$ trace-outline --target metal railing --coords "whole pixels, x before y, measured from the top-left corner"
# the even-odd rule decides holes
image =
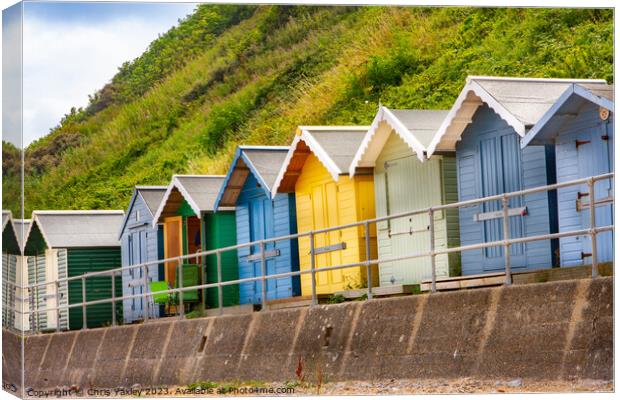
[[[366,294],[368,299],[372,299],[372,266],[377,264],[429,257],[431,261],[431,293],[437,292],[437,270],[436,259],[438,255],[497,247],[502,247],[505,261],[505,285],[511,285],[511,261],[510,250],[513,245],[530,242],[557,239],[567,237],[590,236],[592,251],[592,277],[598,277],[597,234],[613,231],[614,225],[596,227],[596,211],[595,182],[614,178],[614,172],[601,175],[475,199],[425,208],[337,226],[271,238],[180,256],[101,271],[23,286],[9,283],[16,288],[29,291],[31,295],[40,287],[55,285],[57,295],[60,283],[81,280],[82,302],[62,305],[40,309],[36,306],[36,301],[30,301],[30,310],[18,310],[12,306],[7,308],[21,315],[37,315],[45,312],[56,311],[56,329],[59,330],[60,311],[81,307],[82,311],[83,329],[87,329],[87,307],[100,304],[112,303],[113,316],[112,325],[116,324],[115,305],[120,301],[141,298],[144,303],[144,321],[149,318],[149,296],[168,294],[179,294],[178,314],[182,319],[185,313],[183,298],[183,293],[190,290],[203,290],[203,300],[207,289],[218,288],[218,313],[223,314],[223,287],[261,281],[261,310],[267,310],[267,280],[311,274],[311,305],[318,304],[316,274],[319,273],[355,267],[365,267],[367,280]],[[542,192],[546,192],[583,184],[588,184],[588,194],[581,197],[589,197],[589,204],[580,206],[589,208],[589,228],[556,233],[514,238],[510,238],[510,220],[509,199]],[[435,216],[437,212],[466,207],[497,201],[501,202],[502,240],[453,247],[435,248]],[[373,259],[371,253],[371,225],[381,222],[424,214],[428,215],[429,251],[409,254],[399,256]],[[348,229],[358,229],[363,226],[364,236],[365,260],[342,264],[316,267],[316,237],[321,234]],[[309,239],[310,269],[273,274],[267,274],[266,245],[305,237]],[[258,246],[260,250],[261,276],[222,281],[222,254],[244,248]],[[183,261],[194,258],[211,256],[216,255],[217,273],[217,282],[183,287]],[[152,293],[149,290],[149,267],[175,262],[179,271],[179,287]],[[139,294],[116,296],[114,282],[119,272],[142,269],[145,290]],[[110,298],[86,301],[86,280],[90,278],[108,276],[112,278],[112,292]],[[605,204],[613,204],[613,197],[605,199]],[[201,276],[204,276],[204,265],[201,265]]]

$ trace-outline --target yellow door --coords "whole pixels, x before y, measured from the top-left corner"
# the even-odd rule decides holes
[[[337,204],[338,204],[336,184],[331,182],[330,183],[317,185],[313,187],[311,197],[313,230],[318,230],[331,226],[335,226],[339,225]],[[342,270],[339,270],[321,272],[316,274],[317,292],[322,294],[331,293],[338,290],[342,290]],[[339,231],[330,231],[315,235],[315,249],[323,249],[328,246],[336,245],[341,242]],[[341,264],[341,251],[329,251],[316,255],[316,268],[332,266]]]
[[[326,206],[328,226],[336,226],[341,225],[338,208],[339,202],[337,187],[333,181],[325,185],[325,192],[326,190],[324,201]],[[331,287],[331,291],[341,290],[343,270],[330,271],[330,279],[329,283]],[[335,230],[327,233],[328,239],[328,245],[337,245],[342,242],[342,230]],[[342,264],[342,251],[333,251],[329,253],[329,265],[333,266]]]

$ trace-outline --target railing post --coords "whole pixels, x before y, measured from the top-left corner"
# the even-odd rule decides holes
[[[430,245],[431,271],[431,293],[436,293],[436,282],[437,278],[436,271],[435,241],[434,211],[431,207],[428,212],[429,218],[429,235]]]
[[[260,243],[261,265],[261,311],[265,311],[267,308],[267,303],[266,305],[267,300],[266,298],[267,294],[267,290],[266,285],[267,285],[266,276],[267,273],[266,268],[266,257],[265,250],[266,252],[265,243],[262,239]]]
[[[111,275],[112,283],[111,281],[112,299],[112,326],[116,326],[116,297],[115,292],[116,288],[115,279],[116,271],[113,271]]]
[[[184,318],[185,310],[184,311],[183,286],[184,281],[183,268],[183,261],[182,259],[178,259],[178,278],[177,287],[180,289],[178,299],[179,297],[179,318],[182,319]]]
[[[509,222],[509,199],[505,193],[502,197],[503,224],[503,232],[504,248],[505,262],[506,260],[505,271],[506,275],[505,282],[506,285],[510,285],[512,283],[511,274],[510,246],[510,244],[508,241],[510,239]]]
[[[81,280],[82,282],[82,311],[83,325],[82,329],[87,329],[87,317],[86,296],[86,277],[82,276]]]
[[[372,276],[370,260],[371,259],[370,238],[370,229],[368,220],[366,220],[364,224],[365,234],[365,249],[366,261],[367,283],[367,298],[368,300],[372,299]]]
[[[35,301],[34,288],[30,287],[27,288],[28,304],[29,308],[28,321],[32,332],[37,333],[36,314],[36,306]]]
[[[589,192],[589,202],[590,232],[592,257],[592,278],[595,278],[599,276],[598,264],[597,245],[597,238],[595,230],[596,226],[596,210],[595,187],[595,182],[593,177],[591,177],[588,182]]]
[[[219,250],[216,252],[217,266],[217,279],[218,287],[217,285],[218,293],[218,304],[219,314],[223,316],[223,299],[222,276],[221,253]]]
[[[55,281],[56,299],[56,303],[57,308],[56,315],[56,331],[60,333],[60,311],[61,313],[60,306],[60,284],[58,280]]]
[[[315,263],[315,242],[314,231],[310,231],[310,253],[311,261],[310,265],[311,273],[311,283],[312,299],[311,301],[312,305],[316,305],[317,303],[316,282],[315,269],[316,266]]]
[[[148,264],[143,264],[142,268],[143,272],[143,280],[144,286],[141,300],[144,302],[143,307],[143,320],[144,322],[148,321],[150,308],[148,295],[149,291]]]

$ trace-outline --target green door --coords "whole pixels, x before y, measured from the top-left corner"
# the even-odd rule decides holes
[[[234,212],[230,211],[224,211],[215,213],[208,213],[203,215],[205,250],[211,250],[236,245],[236,224]],[[238,264],[237,251],[233,250],[221,253],[221,265],[222,281],[226,281],[237,280],[239,276],[238,269]],[[239,305],[239,285],[225,285],[222,290],[223,298],[223,306]],[[210,255],[206,257],[206,283],[217,283],[217,259],[216,255]],[[207,290],[207,308],[218,308],[218,288],[212,288]]]
[[[111,248],[90,248],[68,249],[68,277],[83,275],[88,272],[103,271],[121,267],[121,257],[120,246]],[[86,301],[112,298],[112,282],[110,276],[99,276],[86,279]],[[87,306],[87,327],[91,328],[112,325],[112,303],[106,303]],[[78,279],[69,282],[69,304],[82,303],[82,280]],[[70,309],[69,315],[70,329],[81,329],[83,325],[82,320],[82,307],[75,307]],[[115,284],[116,297],[122,297],[122,287],[121,274],[117,273]],[[122,301],[116,303],[116,321],[122,321]]]

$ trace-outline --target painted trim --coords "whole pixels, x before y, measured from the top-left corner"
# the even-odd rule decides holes
[[[252,162],[249,158],[245,153],[242,153],[242,157],[250,169],[250,170],[254,175],[260,183],[265,193],[268,198],[271,198],[271,192],[263,178],[258,171]]]
[[[131,211],[134,205],[139,192],[137,188],[138,187],[134,187],[131,199],[130,198],[129,206],[125,215],[119,232],[118,238],[119,242],[122,238],[123,232],[124,232],[131,213]]]
[[[335,182],[338,182],[339,176],[348,172],[342,171],[314,137],[310,131],[361,131],[368,130],[371,126],[299,126],[295,137],[289,148],[289,151],[278,174],[271,192],[272,200],[276,195],[293,156],[297,148],[298,142],[303,141],[307,144],[311,151],[324,166],[332,177]]]
[[[340,169],[318,142],[307,129],[302,129],[301,137],[303,141],[307,144],[315,155],[319,160],[326,168],[334,180],[334,181],[338,182],[338,176],[343,173]]]
[[[17,236],[17,232],[12,216],[12,212],[9,212],[9,215],[7,219],[6,223],[3,224],[3,230],[2,228],[3,233],[6,228],[9,224],[10,223],[11,228],[13,232],[13,235],[16,240],[16,242],[18,245],[18,247],[21,247],[21,242]]]
[[[182,184],[178,181],[178,177],[221,177],[217,175],[173,175],[172,180],[167,189],[162,200],[158,209],[153,219],[152,225],[155,227],[161,217],[161,215],[166,204],[173,189],[176,188],[181,194],[188,203],[196,215],[200,220],[201,216],[201,211],[196,204]]]
[[[396,133],[400,136],[416,155],[420,161],[424,161],[425,158],[424,153],[426,150],[422,144],[396,116],[386,107],[380,106],[378,113],[377,113],[352,162],[349,169],[349,176],[353,177],[362,159],[372,142],[380,123],[384,121],[388,123]],[[374,165],[376,159],[371,161]]]
[[[509,112],[485,90],[475,81],[497,81],[495,80],[522,82],[538,82],[561,83],[608,83],[604,80],[596,79],[572,79],[526,78],[504,77],[480,76],[468,76],[464,87],[457,98],[453,106],[430,143],[427,149],[427,158],[430,158],[441,141],[451,123],[458,113],[469,92],[472,91],[479,97],[515,130],[521,137],[525,136],[526,126]]]
[[[8,218],[7,218],[6,222],[4,222],[2,227],[3,231],[10,220],[11,222],[13,218],[12,216],[12,212],[8,210],[5,211],[3,211],[3,213],[6,212],[8,214]]]
[[[301,141],[301,137],[297,134],[289,147],[289,150],[280,170],[277,176],[273,187],[271,191],[271,198],[274,199],[276,194],[287,170],[293,156],[297,148],[298,143]]]
[[[239,158],[242,158],[252,173],[259,182],[268,198],[272,198],[271,188],[269,188],[264,179],[247,155],[246,155],[245,150],[255,150],[276,151],[289,150],[291,146],[256,146],[242,145],[237,147],[235,154],[220,190],[214,204],[214,210],[218,211],[223,196],[226,191],[228,184],[237,165]]]
[[[596,95],[586,88],[578,84],[574,84],[569,86],[553,105],[534,126],[529,131],[520,141],[521,150],[532,142],[532,141],[546,126],[565,103],[574,95],[576,95],[599,106],[614,112],[614,102],[601,96]]]
[[[459,112],[469,93],[472,92],[482,99],[480,100],[485,103],[514,129],[519,136],[524,137],[526,126],[506,109],[493,97],[470,77],[468,77],[466,85],[462,90],[450,111],[439,128],[428,147],[427,152],[427,158],[430,158],[446,133],[453,120],[457,117]],[[463,134],[461,130],[459,137]],[[490,80],[493,78],[487,78]]]
[[[221,201],[231,177],[237,165],[238,161],[241,156],[242,152],[242,147],[239,145],[235,151],[235,154],[220,189],[214,203],[214,210],[218,210]]]
[[[29,227],[27,235],[24,236],[28,238],[32,229],[35,224],[37,225],[42,236],[48,249],[52,249],[52,247],[48,239],[42,226],[39,222],[36,214],[33,211],[32,221]],[[24,243],[24,250],[27,245],[27,240],[25,240]]]

